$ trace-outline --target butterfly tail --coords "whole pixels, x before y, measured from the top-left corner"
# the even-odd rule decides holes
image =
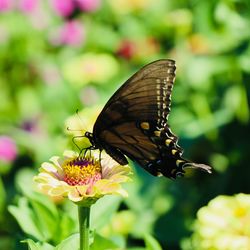
[[[186,162],[183,166],[184,170],[186,168],[190,168],[197,169],[201,170],[210,174],[212,173],[212,168],[210,166],[203,164],[199,164],[190,162]]]

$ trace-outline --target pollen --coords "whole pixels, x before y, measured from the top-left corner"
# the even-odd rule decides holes
[[[74,159],[64,163],[63,167],[64,171],[64,181],[70,185],[72,186],[79,185],[85,185],[90,183],[94,183],[98,180],[100,180],[102,176],[101,173],[101,167],[99,161],[96,161],[90,158],[86,158],[78,157]]]

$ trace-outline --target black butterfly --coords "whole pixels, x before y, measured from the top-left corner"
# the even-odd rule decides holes
[[[155,176],[163,175],[170,178],[175,178],[184,174],[184,169],[188,167],[202,169],[211,174],[211,167],[203,164],[196,164],[182,158],[183,149],[177,143],[178,139],[171,131],[167,122],[170,109],[172,88],[175,77],[175,61],[167,59],[161,59],[153,62],[145,66],[136,73],[123,84],[113,95],[104,107],[94,124],[93,133],[86,132],[85,135],[92,144],[91,149],[105,150],[112,158],[122,165],[126,165],[128,162],[125,156],[137,163],[147,171]]]

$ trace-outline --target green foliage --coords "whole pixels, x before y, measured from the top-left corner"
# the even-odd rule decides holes
[[[150,235],[146,235],[145,238],[146,249],[149,250],[162,250],[162,249],[159,243]]]
[[[4,211],[6,200],[6,194],[4,189],[4,185],[3,184],[2,179],[0,179],[0,222],[3,218],[2,217]]]
[[[112,196],[104,196],[101,200],[97,201],[97,203],[93,205],[91,213],[91,221],[94,228],[99,229],[108,224],[111,219],[111,218],[116,212],[121,202],[121,198],[120,197]]]
[[[37,243],[30,239],[26,239],[28,240],[23,240],[22,243],[27,243],[28,247],[29,250],[53,250],[54,248],[54,247],[47,243],[38,243],[37,241]]]
[[[92,243],[90,249],[93,250],[100,250],[113,249],[117,249],[118,247],[115,243],[110,240],[107,239],[99,235],[95,234],[94,239],[95,237],[93,244]]]
[[[74,249],[78,249],[79,247],[79,234],[75,234],[73,235],[72,235],[64,240],[58,245],[55,248],[55,250],[61,250]]]

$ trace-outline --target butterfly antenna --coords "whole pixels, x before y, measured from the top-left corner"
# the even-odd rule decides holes
[[[79,113],[79,111],[77,108],[76,113],[76,114],[79,120],[81,125],[82,125],[83,128],[86,128],[87,127],[85,123],[82,119]],[[87,132],[87,130],[86,129],[82,129],[83,132]]]
[[[75,132],[82,132],[82,130],[78,129],[73,129],[69,127],[65,128],[68,130],[66,131]]]
[[[68,130],[66,131],[75,132],[79,132],[83,133],[87,132],[87,130],[83,128],[86,128],[86,124],[85,123],[81,118],[80,113],[79,115],[79,111],[78,108],[75,112],[79,121],[80,121],[80,125],[81,129],[73,129],[69,127],[65,128]]]
[[[83,134],[81,135],[77,135],[72,138],[72,141],[73,143],[79,151],[79,158],[82,154],[84,150],[85,151],[83,156],[84,158],[89,148],[80,148],[77,143],[76,141],[77,139],[86,137],[85,134],[85,132],[88,132],[84,129],[73,129],[69,127],[67,127],[67,131],[74,132],[78,132]],[[75,109],[77,110],[75,112],[79,120],[81,125],[83,126],[81,127],[86,127],[84,121],[82,120],[80,115],[79,114],[79,109]]]

